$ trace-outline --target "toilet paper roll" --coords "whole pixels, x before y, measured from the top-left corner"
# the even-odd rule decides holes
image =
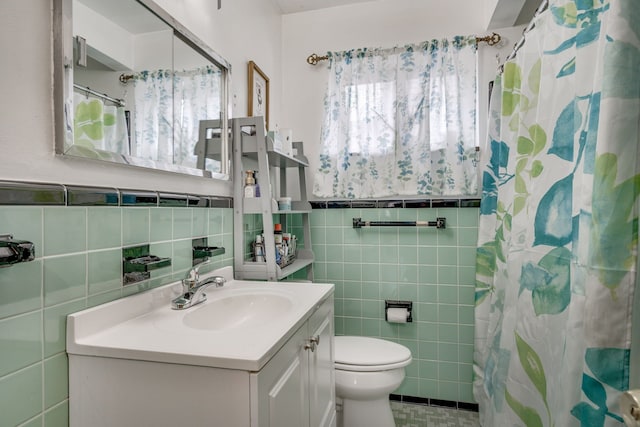
[[[391,323],[407,323],[407,319],[409,315],[409,311],[405,308],[387,308],[387,321]]]
[[[620,397],[620,410],[626,426],[631,427],[640,427],[640,389],[635,390],[631,390],[623,393]]]

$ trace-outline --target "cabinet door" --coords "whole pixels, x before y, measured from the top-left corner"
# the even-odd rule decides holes
[[[307,324],[304,324],[296,333],[278,352],[261,371],[251,376],[252,398],[257,396],[257,401],[252,402],[252,414],[251,427],[296,427],[307,426],[309,421],[308,390],[308,353],[304,348],[308,338]]]
[[[335,409],[335,388],[333,328],[333,298],[329,298],[316,312],[309,321],[309,330],[312,338],[319,337],[318,342],[313,352],[309,352],[309,383],[310,427],[330,427],[334,419]]]

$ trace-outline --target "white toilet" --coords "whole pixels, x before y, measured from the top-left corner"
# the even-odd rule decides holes
[[[336,394],[338,402],[342,401],[342,411],[338,415],[338,427],[396,427],[389,402],[389,394],[401,384],[405,376],[405,367],[413,360],[410,350],[403,345],[377,338],[353,336],[335,336],[335,372]]]

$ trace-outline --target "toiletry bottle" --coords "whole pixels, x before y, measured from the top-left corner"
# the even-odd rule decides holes
[[[247,198],[254,198],[255,196],[255,184],[254,171],[251,170],[247,170],[246,172],[244,192],[244,197]]]
[[[254,251],[255,261],[258,262],[265,262],[264,251],[264,247],[262,235],[257,235],[256,238],[254,246]]]
[[[282,261],[283,248],[282,247],[282,228],[281,224],[277,223],[274,226],[274,236],[276,256],[276,262],[279,266]]]
[[[289,257],[290,253],[290,233],[283,233],[283,246],[284,250],[283,250],[285,257]]]
[[[260,197],[260,185],[258,179],[258,172],[256,171],[254,171],[253,175],[255,183],[255,197],[258,198]]]

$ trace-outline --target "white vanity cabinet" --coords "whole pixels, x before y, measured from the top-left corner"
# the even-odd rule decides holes
[[[308,321],[282,348],[261,371],[251,374],[250,382],[253,396],[257,396],[258,400],[252,408],[252,426],[285,427],[326,427],[335,426],[335,395],[333,335],[333,298],[320,306]]]
[[[168,305],[170,290],[154,290],[70,315],[67,326],[67,351],[69,355],[69,418],[71,427],[171,427],[175,426],[204,427],[335,427],[335,391],[333,335],[333,285],[318,284],[233,281],[226,289],[210,293],[206,304],[214,304],[214,298],[238,297],[247,292],[274,292],[290,296],[293,301],[291,319],[265,320],[245,332],[237,329],[213,332],[184,328],[184,320],[193,312],[171,310]],[[159,308],[148,308],[159,303]]]

